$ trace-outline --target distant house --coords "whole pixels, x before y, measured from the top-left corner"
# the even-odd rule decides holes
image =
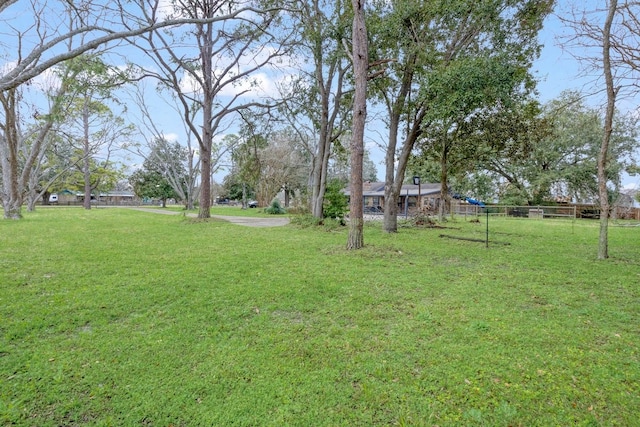
[[[132,191],[111,191],[106,193],[101,193],[99,199],[100,203],[105,203],[108,205],[130,205],[139,204],[139,200]]]
[[[397,201],[398,208],[398,212],[414,211],[419,208],[422,210],[436,210],[440,199],[440,194],[441,184],[437,183],[425,183],[420,185],[408,184],[403,184],[400,194]],[[365,213],[371,213],[382,212],[384,205],[384,192],[385,182],[365,182],[363,185],[363,203]],[[348,187],[344,192],[348,196],[350,196],[350,191]],[[418,206],[418,200],[420,200],[420,206]]]
[[[100,193],[98,197],[94,194],[91,195],[92,204],[115,205],[119,206],[124,205],[136,205],[140,203],[140,199],[132,192],[128,191],[112,191],[110,192]],[[57,193],[57,202],[61,205],[75,205],[82,204],[84,200],[84,193],[79,191],[73,191],[65,189]]]
[[[62,190],[57,193],[57,202],[60,204],[68,204],[76,201],[76,195],[73,191],[66,189]]]

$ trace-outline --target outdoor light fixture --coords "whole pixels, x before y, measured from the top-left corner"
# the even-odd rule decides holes
[[[418,211],[420,211],[422,207],[421,202],[421,189],[420,185],[421,183],[420,176],[413,176],[413,181],[414,185],[418,185],[418,190],[417,205]]]

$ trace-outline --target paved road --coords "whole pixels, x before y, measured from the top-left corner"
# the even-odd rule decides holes
[[[211,215],[212,218],[216,218],[228,221],[235,224],[251,227],[270,227],[283,226],[289,224],[289,218],[280,216],[271,218],[244,217],[238,216],[233,216]],[[180,215],[184,212],[162,209],[138,207],[133,207],[128,209],[130,209],[160,214],[171,215]],[[188,213],[187,216],[192,217],[197,217],[196,213]]]

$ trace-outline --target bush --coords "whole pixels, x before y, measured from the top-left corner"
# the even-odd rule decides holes
[[[307,213],[297,214],[291,217],[291,224],[296,225],[302,228],[316,227],[322,224],[322,220],[315,217]]]
[[[324,217],[336,220],[342,224],[344,224],[344,219],[348,209],[348,204],[346,195],[342,192],[343,184],[340,180],[333,180],[328,183],[325,194],[323,209],[323,213]]]
[[[293,215],[310,215],[310,211],[308,206],[304,204],[296,204],[298,205],[291,206],[287,208],[287,213]]]
[[[265,208],[265,213],[270,214],[285,214],[286,210],[281,206],[280,201],[276,198],[274,198],[271,203],[269,207]]]
[[[343,229],[345,225],[344,220],[338,220],[329,218],[325,218],[321,219],[315,217],[310,214],[302,214],[291,217],[291,224],[295,225],[301,228],[320,227],[327,231],[332,231],[336,230]]]
[[[410,221],[413,226],[415,227],[419,227],[423,226],[428,227],[432,227],[436,224],[435,223],[428,215],[421,212],[418,212],[412,217]]]

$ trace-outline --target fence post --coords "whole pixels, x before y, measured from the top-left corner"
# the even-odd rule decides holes
[[[489,246],[489,211],[486,207],[485,209],[486,213],[486,248],[490,247]]]

